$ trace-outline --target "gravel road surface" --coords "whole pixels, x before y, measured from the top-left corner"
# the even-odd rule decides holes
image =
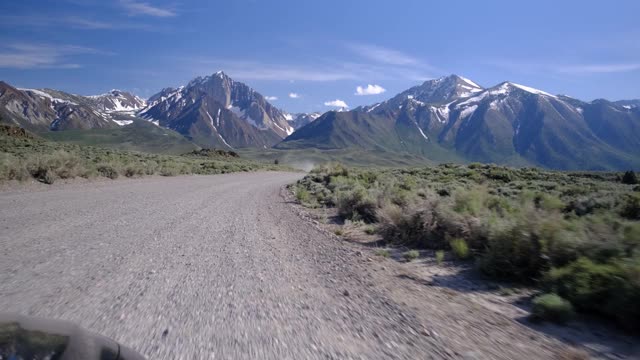
[[[7,191],[0,193],[0,310],[38,316],[69,320],[128,345],[151,359],[197,359],[220,358],[273,359],[332,358],[447,358],[446,352],[429,337],[420,333],[421,325],[399,305],[378,293],[370,278],[351,269],[352,251],[301,219],[291,206],[281,198],[281,187],[303,176],[295,173],[254,173],[168,178],[155,178],[61,186],[42,191]]]

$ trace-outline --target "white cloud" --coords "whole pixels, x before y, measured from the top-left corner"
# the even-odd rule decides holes
[[[296,93],[292,93],[294,92],[288,94],[289,98],[296,99],[300,97],[300,95]]]
[[[355,95],[360,95],[358,96],[367,95],[376,95],[384,93],[387,90],[385,89],[379,85],[374,85],[370,84],[365,87],[359,86],[357,86]]]
[[[278,100],[278,97],[274,96],[265,96],[265,99],[268,101],[274,101]]]
[[[71,69],[79,68],[82,66],[69,60],[71,56],[78,55],[85,55],[89,54],[100,55],[110,55],[114,54],[91,48],[78,46],[67,45],[29,44],[21,43],[17,44],[0,45],[0,68],[32,69],[37,68],[48,68]]]
[[[169,17],[176,16],[175,12],[171,10],[165,9],[151,5],[147,3],[133,0],[120,0],[120,4],[128,11],[130,15],[146,15],[156,17]]]
[[[348,108],[348,105],[343,100],[335,99],[337,100],[329,101],[325,102],[324,105],[327,106],[342,108]]]

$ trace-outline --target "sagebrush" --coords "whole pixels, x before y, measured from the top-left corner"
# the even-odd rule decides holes
[[[322,207],[336,207],[343,218],[371,223],[387,243],[410,247],[452,251],[458,259],[474,259],[480,271],[493,278],[519,282],[543,287],[567,300],[578,311],[596,313],[609,317],[630,328],[640,329],[640,309],[633,305],[640,302],[640,194],[636,188],[635,173],[595,172],[564,172],[527,168],[518,169],[478,163],[467,165],[445,164],[433,167],[402,169],[369,169],[347,168],[340,164],[329,164],[316,168],[295,185],[296,191],[306,191],[307,203]],[[437,261],[441,262],[444,255],[439,255]]]

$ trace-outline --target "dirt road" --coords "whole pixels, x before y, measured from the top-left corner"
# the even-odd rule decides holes
[[[344,243],[302,219],[295,208],[281,197],[282,186],[302,176],[294,173],[256,173],[223,175],[140,179],[53,187],[43,191],[5,191],[0,194],[0,310],[70,320],[131,347],[151,359],[198,359],[219,358],[272,359],[343,358],[387,359],[448,358],[509,358],[524,353],[526,358],[551,358],[559,343],[540,339],[534,331],[524,332],[516,340],[502,341],[498,338],[506,332],[521,331],[521,325],[497,322],[478,329],[460,322],[464,315],[485,322],[484,315],[475,316],[442,291],[428,298],[417,292],[407,297],[396,292],[397,274],[375,265],[351,244]],[[451,311],[451,329],[437,324],[448,320],[447,312],[435,314],[430,324],[429,308]],[[456,329],[469,327],[472,338]],[[424,299],[425,308],[415,302]]]

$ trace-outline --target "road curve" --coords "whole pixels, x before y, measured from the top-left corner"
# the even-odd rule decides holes
[[[302,176],[295,173],[252,173],[168,178],[151,178],[53,187],[45,191],[0,192],[0,310],[68,320],[128,345],[150,359],[206,359],[401,358],[448,358],[450,354],[431,338],[420,333],[421,325],[414,316],[375,287],[369,275],[359,271],[353,263],[353,252],[300,218],[293,207],[285,202],[280,193],[282,186]]]

